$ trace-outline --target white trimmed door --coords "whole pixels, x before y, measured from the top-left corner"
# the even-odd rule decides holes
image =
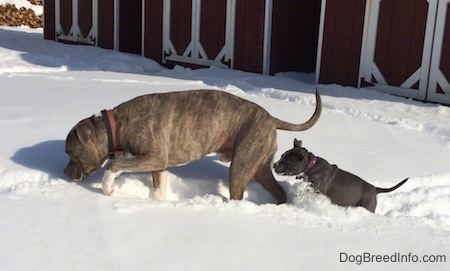
[[[367,58],[363,62],[364,66],[362,86],[370,88],[370,87],[391,93],[418,99],[425,99],[428,79],[427,80],[431,53],[436,1],[418,0],[373,0],[367,5],[366,14],[368,28],[363,39],[366,41],[366,53],[361,54]]]
[[[427,100],[435,102],[442,102],[450,105],[450,7],[450,0],[440,0],[438,4],[434,41],[431,61],[430,72],[427,96]]]
[[[164,0],[163,29],[163,62],[171,61],[178,62],[189,63],[197,65],[214,66],[228,68],[232,68],[234,36],[235,12],[235,0]]]
[[[450,103],[450,65],[449,61],[450,51],[449,47],[450,43],[450,22],[446,22],[449,12],[448,8],[450,0],[370,0],[367,6],[363,50],[362,54],[361,69],[362,78],[361,87],[372,88],[397,95],[435,102]]]
[[[98,0],[73,0],[69,1],[61,0],[55,0],[55,23],[56,39],[62,41],[66,41],[86,44],[97,45],[97,18]]]

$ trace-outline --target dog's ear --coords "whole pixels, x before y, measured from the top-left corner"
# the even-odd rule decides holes
[[[294,139],[294,148],[301,147],[302,143],[302,141],[300,140]]]
[[[83,145],[85,145],[88,143],[93,132],[93,128],[91,124],[88,122],[84,121],[77,125],[75,129],[75,132],[78,138]]]

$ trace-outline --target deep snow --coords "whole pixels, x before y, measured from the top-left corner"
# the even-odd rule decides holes
[[[3,143],[0,154],[0,265],[3,270],[378,270],[444,270],[450,259],[450,107],[433,104],[427,104],[368,90],[331,85],[316,85],[311,81],[312,75],[284,73],[274,77],[216,68],[193,70],[177,67],[171,71],[163,68],[153,61],[137,56],[85,46],[66,45],[42,39],[42,29],[0,27],[0,132]],[[232,93],[259,104],[276,117],[293,122],[303,122],[314,112],[314,92],[317,87],[322,96],[324,109],[320,120],[311,130],[297,133],[279,131],[276,159],[291,146],[294,138],[302,139],[305,148],[378,186],[388,187],[410,175],[410,181],[392,193],[379,195],[376,215],[361,208],[344,208],[333,205],[324,197],[305,191],[305,184],[293,177],[276,176],[289,195],[289,204],[274,206],[271,196],[256,183],[250,183],[243,201],[228,201],[227,164],[221,163],[214,154],[185,166],[171,169],[167,202],[157,202],[150,197],[148,174],[124,174],[116,180],[116,191],[111,198],[101,194],[101,170],[80,184],[67,181],[61,172],[68,160],[64,151],[64,140],[69,130],[81,119],[142,94],[199,88],[211,88]],[[405,255],[402,263],[356,263],[359,257],[350,257],[354,262],[339,262],[347,256],[364,254],[393,256],[396,252]],[[406,260],[406,255],[417,255],[419,261],[425,255],[445,255],[447,263],[414,263]]]

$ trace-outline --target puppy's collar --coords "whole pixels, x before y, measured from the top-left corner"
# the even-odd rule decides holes
[[[314,156],[312,160],[309,163],[306,168],[304,172],[304,174],[307,174],[316,164],[318,160],[318,157]]]
[[[118,137],[117,130],[117,126],[115,118],[112,110],[102,110],[101,113],[103,121],[105,125],[108,138],[108,155],[110,159],[113,159],[123,155],[124,153]]]
[[[312,169],[316,164],[318,160],[318,157],[314,156],[308,164],[306,168],[303,172],[300,172],[297,176],[296,174],[296,179],[303,179],[307,180],[308,175],[307,175],[309,171],[313,170]]]

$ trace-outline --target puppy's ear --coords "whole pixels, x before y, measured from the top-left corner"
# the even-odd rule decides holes
[[[75,128],[75,132],[78,138],[83,145],[86,145],[90,140],[90,138],[93,132],[93,128],[91,124],[87,122],[82,122]]]
[[[294,139],[294,148],[301,147],[302,143],[302,141],[300,140]]]

